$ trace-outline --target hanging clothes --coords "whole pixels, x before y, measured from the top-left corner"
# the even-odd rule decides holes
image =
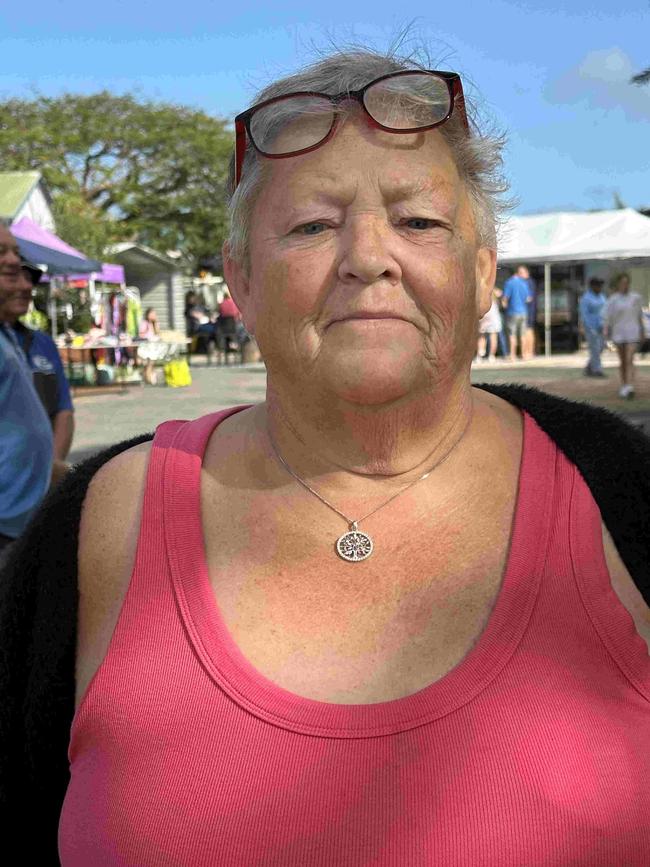
[[[126,302],[126,314],[125,331],[132,337],[138,337],[140,323],[142,319],[142,306],[140,300],[133,293],[127,293]]]

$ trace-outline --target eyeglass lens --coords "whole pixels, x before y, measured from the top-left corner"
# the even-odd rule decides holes
[[[250,133],[256,146],[261,152],[271,155],[285,154],[311,147],[324,139],[330,131],[335,118],[335,110],[330,100],[321,97],[295,95],[275,102],[258,110],[252,117],[250,123]]]
[[[438,76],[414,73],[384,79],[370,86],[364,93],[364,104],[369,114],[381,125],[397,130],[415,129],[433,125],[447,117],[451,106],[449,92],[446,82]]]
[[[395,130],[413,130],[434,125],[447,118],[451,107],[449,91],[446,82],[437,76],[423,73],[411,73],[387,78],[371,85],[365,92],[363,98],[365,108],[372,118],[384,127]],[[335,120],[337,109],[326,97],[306,95],[290,95],[256,111],[250,119],[250,134],[258,150],[267,155],[282,155],[313,147],[325,139],[331,130]]]

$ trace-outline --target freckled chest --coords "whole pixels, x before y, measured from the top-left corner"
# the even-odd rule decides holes
[[[234,509],[230,503],[227,529],[211,523],[205,527],[210,581],[225,624],[247,660],[264,675],[289,691],[322,701],[356,702],[388,700],[412,693],[443,676],[466,655],[483,629],[497,597],[506,561],[516,490],[516,469],[496,484],[504,490],[495,490],[494,479],[472,478],[443,509],[437,499],[419,491],[367,525],[377,544],[372,557],[361,563],[343,563],[333,551],[333,542],[345,528],[342,521],[300,495],[278,503],[268,495],[241,499]],[[223,508],[219,486],[205,485],[203,514],[219,514]],[[486,497],[508,505],[486,511],[482,504]]]

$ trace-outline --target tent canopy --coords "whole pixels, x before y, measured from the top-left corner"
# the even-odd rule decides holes
[[[514,216],[505,221],[500,234],[498,261],[502,264],[533,264],[576,261],[642,258],[650,258],[650,219],[631,208],[587,213],[564,212],[524,216]]]
[[[11,226],[11,231],[17,241],[22,256],[34,264],[45,265],[50,274],[68,274],[72,272],[87,273],[101,270],[101,263],[87,258],[80,252],[66,243],[56,235],[39,226],[28,218],[24,217]]]
[[[107,263],[102,263],[101,270],[92,273],[76,274],[68,274],[68,280],[81,280],[91,278],[97,282],[104,282],[114,284],[125,284],[124,266],[120,265]]]

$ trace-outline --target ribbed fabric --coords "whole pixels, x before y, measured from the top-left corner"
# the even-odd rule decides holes
[[[74,718],[70,744],[71,780],[61,816],[59,844],[62,867],[367,867],[648,867],[650,863],[650,657],[629,616],[611,588],[601,543],[599,511],[579,473],[526,415],[520,485],[507,569],[488,625],[466,658],[442,679],[404,699],[371,705],[337,705],[301,698],[274,685],[247,662],[226,630],[208,580],[200,518],[200,469],[206,443],[214,427],[233,410],[186,423],[169,421],[158,429],[152,450],[136,564],[110,647]]]

